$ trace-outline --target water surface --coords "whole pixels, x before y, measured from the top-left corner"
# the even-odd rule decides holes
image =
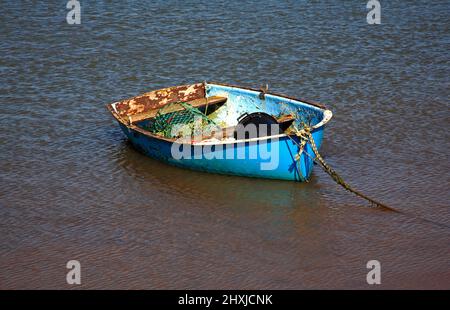
[[[366,262],[376,258],[382,265],[382,288],[450,288],[449,97],[449,1],[382,2],[382,25],[367,25],[365,1],[347,1],[343,4],[326,1],[172,1],[125,1],[113,3],[82,1],[82,25],[67,25],[65,3],[37,1],[2,1],[0,40],[0,288],[70,288],[65,281],[67,260],[78,259],[82,266],[82,288],[112,288],[241,289],[366,288]],[[326,131],[322,154],[356,188],[409,215],[371,209],[366,202],[340,189],[317,165],[309,184],[214,175],[173,168],[141,155],[130,146],[107,111],[104,104],[159,88],[206,80],[212,80],[257,87],[267,82],[274,91],[322,102],[335,113]]]

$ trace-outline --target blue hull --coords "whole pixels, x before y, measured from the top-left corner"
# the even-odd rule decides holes
[[[299,150],[299,146],[286,136],[274,141],[270,139],[255,142],[231,143],[220,146],[195,146],[178,144],[149,136],[119,123],[121,128],[136,149],[148,156],[175,166],[200,171],[221,174],[261,178],[288,180],[301,182],[310,178],[313,168],[314,153],[309,143],[307,143],[299,160],[294,159]],[[188,153],[192,154],[191,158],[185,158],[177,159],[172,156],[172,149],[182,149],[182,147],[189,148]],[[316,130],[312,133],[318,149],[321,145],[323,134],[323,127]],[[295,137],[291,137],[298,143],[299,139]],[[239,153],[241,157],[237,158]]]

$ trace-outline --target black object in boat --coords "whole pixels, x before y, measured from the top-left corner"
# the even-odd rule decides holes
[[[275,135],[283,133],[286,128],[282,128],[275,117],[263,112],[255,112],[250,114],[246,113],[242,114],[238,119],[238,123],[234,132],[234,139],[245,139]]]

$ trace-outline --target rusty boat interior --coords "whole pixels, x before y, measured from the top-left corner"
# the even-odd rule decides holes
[[[243,87],[220,83],[211,83],[205,82],[171,87],[148,92],[138,96],[113,103],[106,106],[121,125],[151,137],[172,142],[179,138],[180,132],[172,133],[160,129],[161,125],[156,129],[158,120],[164,124],[181,120],[185,125],[194,120],[185,115],[186,110],[193,111],[197,114],[201,114],[205,122],[214,124],[216,128],[212,133],[195,134],[188,142],[193,143],[228,143],[237,141],[236,129],[239,124],[255,123],[278,124],[280,130],[263,134],[259,133],[257,137],[244,137],[248,139],[286,135],[293,126],[297,126],[302,122],[317,128],[328,122],[332,115],[331,111],[325,109],[323,105],[310,101],[297,99],[267,91],[269,87],[258,89]]]

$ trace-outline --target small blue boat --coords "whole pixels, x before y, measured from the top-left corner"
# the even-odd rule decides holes
[[[106,105],[133,146],[146,155],[173,165],[185,168],[213,173],[251,177],[300,181],[307,181],[311,176],[315,154],[310,140],[302,138],[302,128],[308,127],[317,149],[321,146],[325,126],[332,117],[332,113],[320,104],[269,92],[267,88],[255,89],[219,83],[204,82],[188,85],[177,86],[153,91],[128,99]]]

